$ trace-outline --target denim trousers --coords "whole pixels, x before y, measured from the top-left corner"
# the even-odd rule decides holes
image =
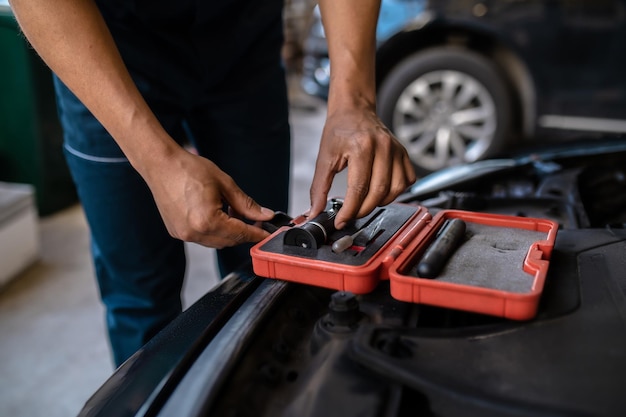
[[[55,77],[55,85],[59,115],[64,131],[64,151],[90,229],[91,249],[100,296],[106,311],[106,322],[114,364],[120,365],[181,312],[181,293],[186,267],[184,242],[169,236],[147,185],[130,164],[113,139],[82,103]],[[200,155],[207,157],[233,178],[240,187],[262,205],[277,210],[287,211],[290,162],[290,133],[284,71],[281,65],[243,95],[223,96],[218,99],[207,98],[201,105],[185,106],[163,100],[147,101],[167,132],[180,143],[190,143]],[[216,251],[221,274],[228,273],[249,259],[249,244]],[[153,94],[155,86],[147,86]],[[136,83],[142,91],[143,83]]]

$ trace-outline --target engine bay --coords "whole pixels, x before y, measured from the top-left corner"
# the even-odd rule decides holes
[[[374,291],[360,295],[291,282],[258,326],[211,403],[206,406],[207,415],[328,417],[441,415],[464,416],[619,415],[626,405],[621,392],[626,380],[626,264],[626,166],[623,152],[558,159],[531,158],[526,162],[475,178],[447,181],[452,185],[425,193],[408,193],[400,201],[423,206],[435,214],[439,210],[458,210],[550,219],[558,223],[559,229],[537,315],[531,320],[521,321],[441,307],[402,302],[390,296],[388,281],[381,281]]]

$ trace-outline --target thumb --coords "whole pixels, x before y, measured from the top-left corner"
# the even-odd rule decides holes
[[[243,218],[255,221],[263,221],[270,220],[274,217],[275,213],[272,209],[267,208],[260,205],[251,197],[243,192],[238,186],[235,185],[227,188],[227,192],[224,196],[230,207],[233,211]]]

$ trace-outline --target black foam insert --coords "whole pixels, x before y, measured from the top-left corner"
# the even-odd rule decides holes
[[[328,241],[318,249],[304,248],[296,246],[284,245],[283,240],[285,231],[281,232],[260,247],[262,251],[281,254],[318,261],[323,261],[352,266],[360,266],[365,264],[377,254],[380,250],[420,208],[416,206],[397,204],[394,204],[379,208],[369,215],[361,219],[357,219],[342,230],[334,231],[328,236]],[[352,235],[363,227],[363,231],[355,237],[354,245],[358,249],[348,249],[340,253],[333,252],[331,248],[333,242],[347,235]]]

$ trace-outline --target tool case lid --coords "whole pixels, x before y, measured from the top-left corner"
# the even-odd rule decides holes
[[[414,240],[398,258],[389,269],[391,295],[399,300],[445,307],[521,320],[534,318],[543,288],[558,227],[552,220],[450,210],[444,210],[435,215],[419,239]],[[462,219],[467,226],[465,241],[455,250],[440,274],[434,279],[421,277],[416,270],[416,264],[445,221],[452,219]]]

